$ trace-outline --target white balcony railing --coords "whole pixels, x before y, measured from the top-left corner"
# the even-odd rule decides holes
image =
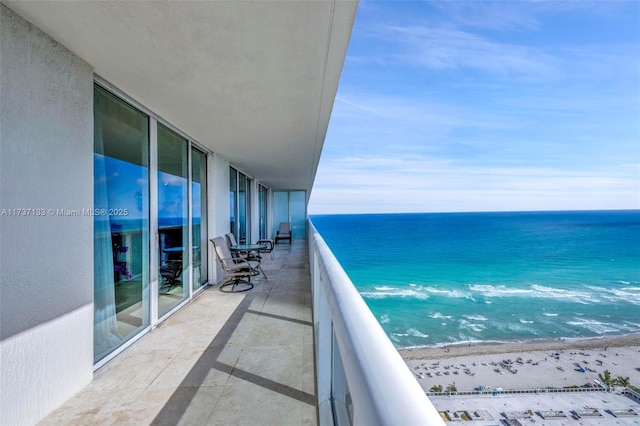
[[[309,256],[311,271],[319,414],[321,425],[444,425],[444,422],[369,309],[338,261],[311,222],[309,220]]]

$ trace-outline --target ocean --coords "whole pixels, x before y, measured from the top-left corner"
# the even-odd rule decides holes
[[[496,341],[501,342],[608,337],[640,332],[640,210],[625,211],[462,213],[311,215],[311,219],[396,347],[403,348],[459,343]]]

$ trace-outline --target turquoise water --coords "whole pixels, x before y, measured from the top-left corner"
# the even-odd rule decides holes
[[[456,213],[430,214],[314,215],[311,219],[391,339],[397,347],[432,346],[447,343],[490,341],[526,341],[538,339],[574,339],[621,335],[640,332],[640,211],[596,211],[588,212]]]

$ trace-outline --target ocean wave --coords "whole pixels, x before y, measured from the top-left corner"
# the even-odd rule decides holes
[[[442,296],[452,298],[472,298],[471,294],[467,292],[458,290],[451,290],[443,289],[435,287],[424,287],[420,286],[419,289],[428,293],[434,295]]]
[[[521,318],[520,320],[519,318],[520,323],[525,324],[530,324],[535,322],[532,320],[526,320]]]
[[[485,317],[480,315],[462,315],[466,318],[470,320],[477,321],[485,321],[489,320]]]
[[[529,297],[547,299],[565,300],[566,299],[583,304],[587,304],[600,301],[592,293],[583,291],[562,289],[534,284],[526,288],[517,288],[500,285],[472,284],[474,285],[469,285],[469,289],[473,292],[479,293],[488,298],[495,297]]]
[[[453,317],[451,316],[446,316],[439,312],[438,312],[428,315],[430,318],[437,319],[450,319]]]
[[[567,321],[566,324],[568,325],[585,328],[597,334],[603,334],[617,332],[621,331],[616,324],[601,322],[601,321],[585,319],[580,318],[573,321]]]
[[[415,290],[409,289],[401,290],[403,289],[394,289],[394,290],[375,292],[361,292],[360,294],[363,298],[376,299],[388,298],[392,297],[401,298],[413,298],[421,300],[425,300],[429,298],[429,295]]]
[[[494,285],[472,284],[474,285],[469,285],[469,289],[474,292],[482,293],[486,297],[497,297],[515,295],[527,295],[531,294],[531,289],[523,289],[513,288],[502,285],[494,286]]]
[[[549,317],[557,317],[558,315],[558,313],[543,313],[542,315]]]
[[[575,290],[569,290],[537,285],[532,285],[531,287],[537,297],[559,299],[569,299],[581,303],[586,304],[599,301],[593,294],[588,292]]]
[[[629,329],[633,331],[640,330],[640,323],[638,323],[630,321],[623,321],[624,325]]]
[[[464,320],[460,320],[460,327],[463,328],[469,329],[476,332],[481,332],[486,329],[486,325],[478,323],[474,323]]]
[[[402,298],[415,298],[421,300],[426,300],[433,296],[436,296],[452,298],[464,298],[476,301],[470,293],[466,291],[442,289],[437,287],[419,286],[410,283],[409,288],[401,288],[385,286],[374,287],[375,291],[365,291],[360,293],[363,298],[376,299],[395,297]]]
[[[586,287],[590,289],[595,292],[600,292],[599,297],[606,300],[616,302],[621,302],[625,301],[631,303],[635,305],[640,305],[640,293],[634,292],[635,291],[633,287],[625,287],[622,289],[609,288],[605,288],[590,286]]]
[[[386,314],[385,314],[380,317],[379,322],[381,324],[386,324],[390,322],[390,319],[388,315]]]
[[[427,334],[421,333],[421,332],[414,328],[411,328],[406,332],[410,335],[416,337],[427,338],[430,336]]]

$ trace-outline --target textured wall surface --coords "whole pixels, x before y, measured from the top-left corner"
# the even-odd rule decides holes
[[[32,424],[78,391],[91,380],[93,366],[93,218],[89,216],[68,216],[74,211],[93,207],[93,123],[92,104],[93,70],[87,63],[4,6],[0,5],[0,206],[3,214],[0,218],[0,361],[2,371],[0,382],[0,416],[3,424]]]

